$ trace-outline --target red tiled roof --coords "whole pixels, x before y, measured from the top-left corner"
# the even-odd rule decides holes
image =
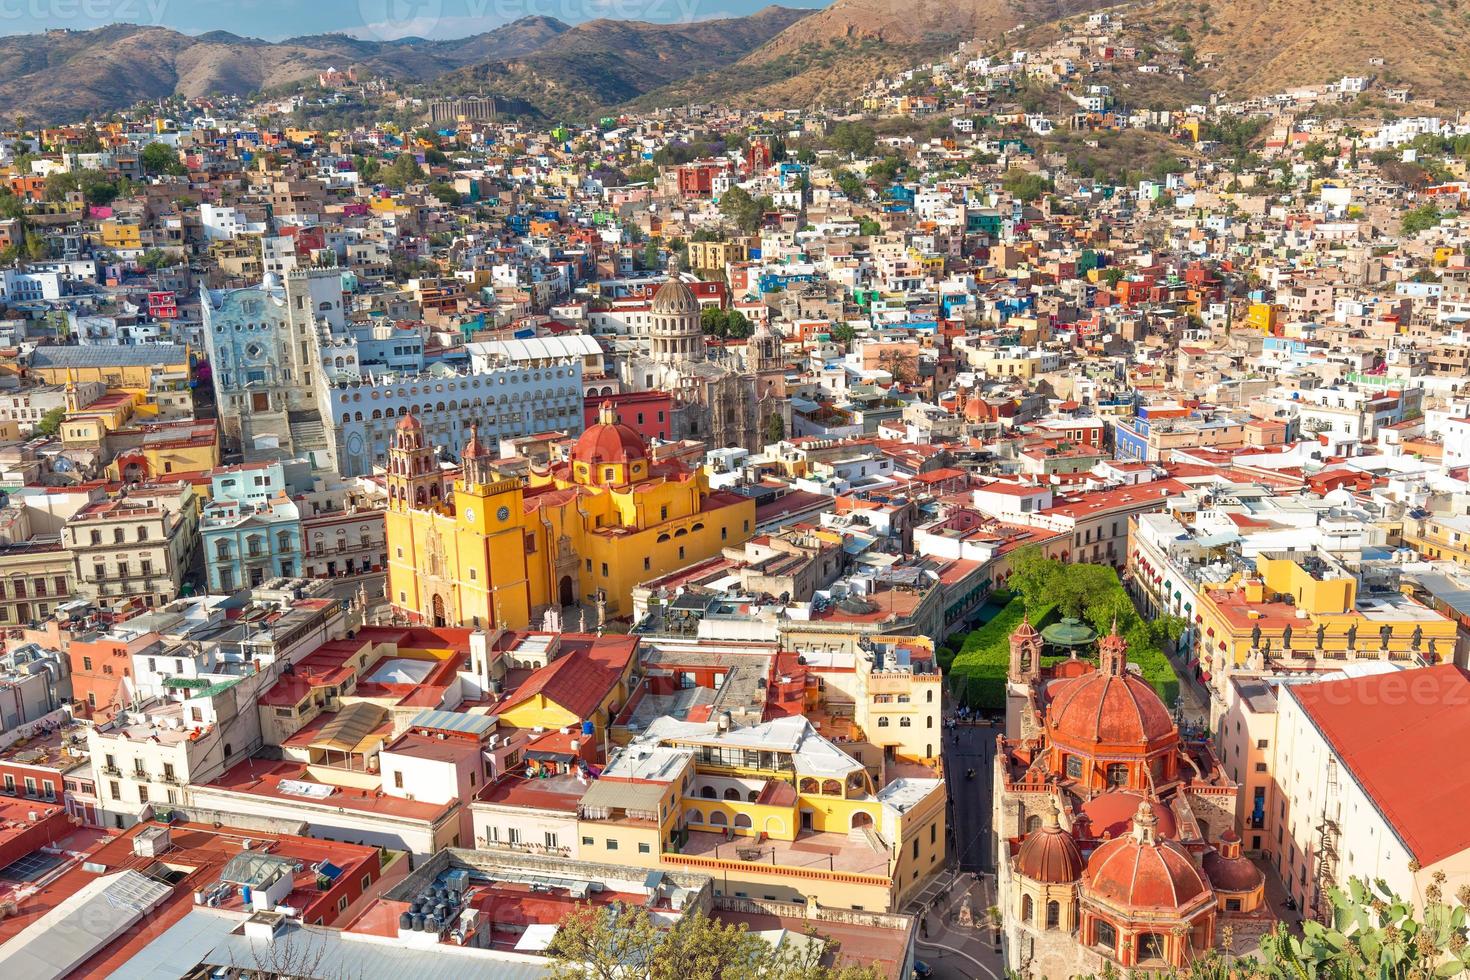
[[[1289,687],[1290,692],[1399,838],[1423,867],[1429,866],[1470,849],[1470,827],[1462,818],[1470,809],[1470,771],[1460,754],[1470,735],[1470,672],[1451,663],[1429,667]],[[1414,757],[1411,762],[1404,753],[1411,749]]]

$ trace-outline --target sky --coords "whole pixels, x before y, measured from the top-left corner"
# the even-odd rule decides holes
[[[33,33],[52,28],[87,29],[118,23],[164,26],[194,35],[218,29],[245,36],[274,40],[336,31],[367,39],[384,40],[410,36],[451,39],[482,32],[526,16],[543,15],[574,23],[600,17],[661,22],[701,20],[750,14],[773,0],[0,0],[0,35]],[[780,0],[785,7],[824,6],[823,0]]]

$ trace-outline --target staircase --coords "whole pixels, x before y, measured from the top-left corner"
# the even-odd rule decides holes
[[[318,412],[289,412],[288,423],[293,452],[301,456],[313,449],[326,449],[328,445],[327,433]]]

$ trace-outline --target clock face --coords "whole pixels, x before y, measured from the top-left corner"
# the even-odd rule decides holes
[[[508,520],[511,512],[507,506],[501,506],[497,512],[497,518],[503,522]]]

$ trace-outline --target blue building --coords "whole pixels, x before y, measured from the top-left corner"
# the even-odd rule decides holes
[[[290,494],[309,488],[310,470],[307,460],[256,463],[222,469],[211,476],[213,498],[202,510],[200,528],[209,592],[227,594],[242,588],[257,586],[273,577],[301,575],[303,547],[300,509]]]

